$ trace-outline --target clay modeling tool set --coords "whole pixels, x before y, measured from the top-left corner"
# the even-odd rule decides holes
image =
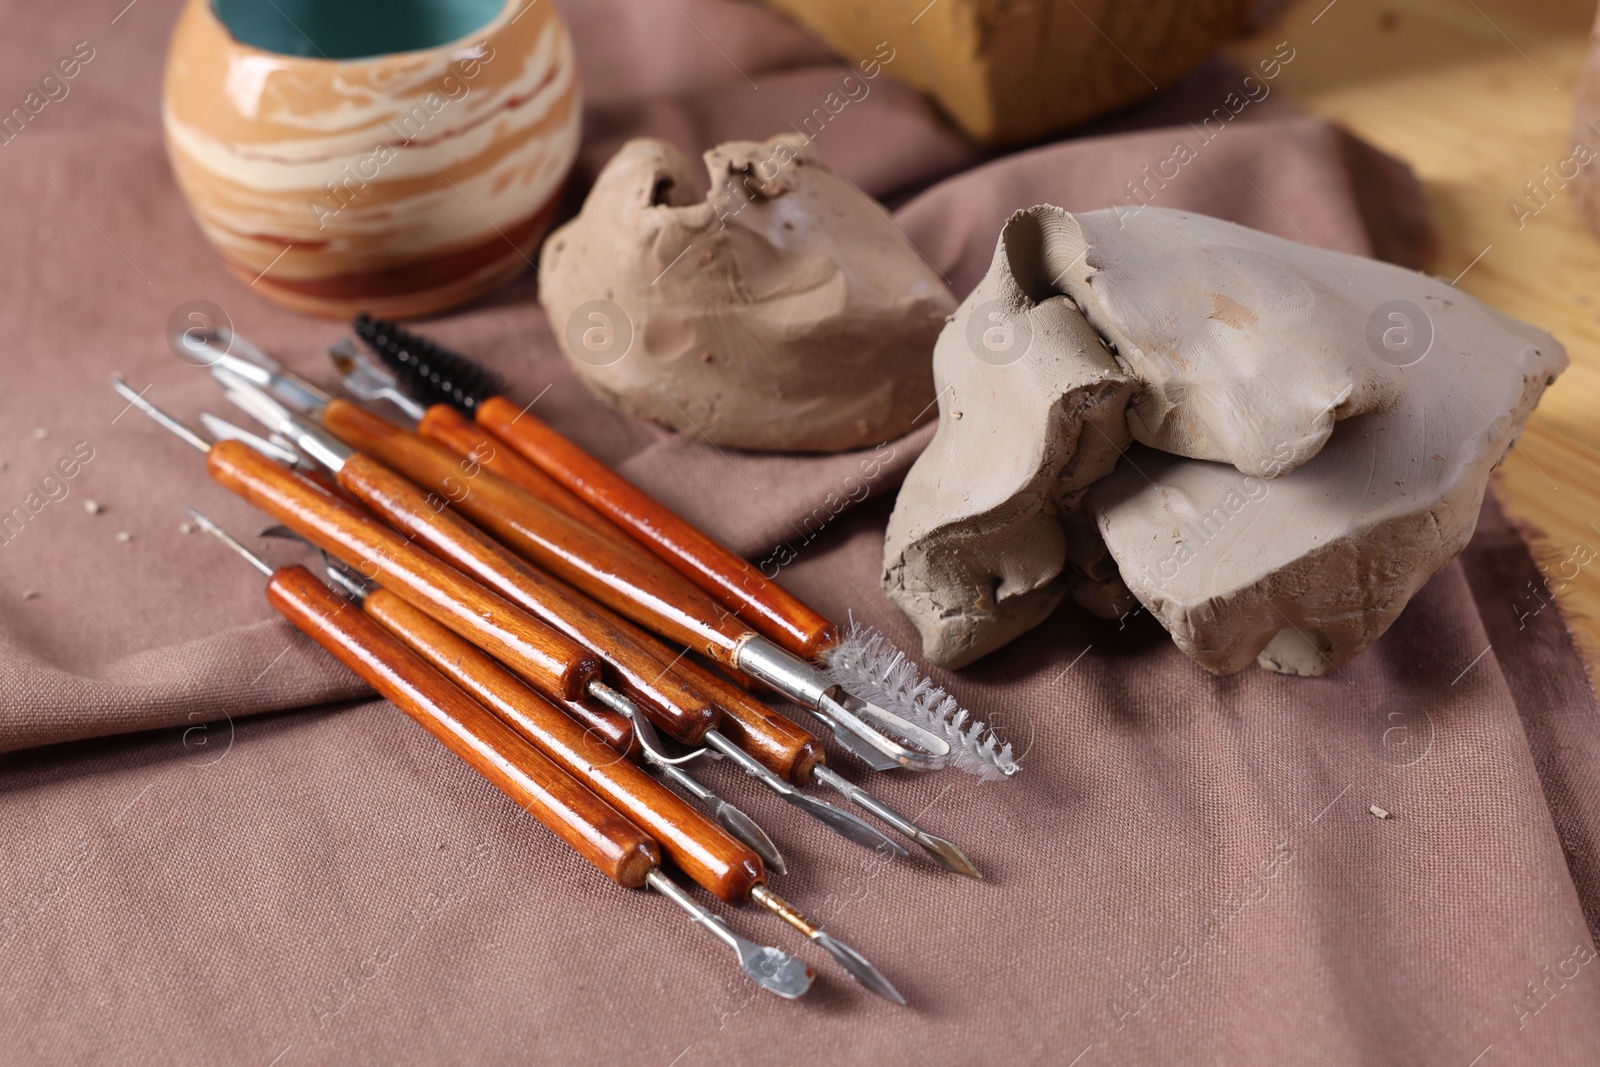
[[[194,520],[270,576],[268,594],[273,606],[425,727],[622,886],[646,884],[683,905],[739,953],[742,968],[765,988],[791,999],[806,992],[811,971],[783,953],[751,944],[698,906],[658,870],[663,851],[698,884],[725,902],[757,902],[828,952],[861,985],[900,1004],[904,999],[864,957],[832,936],[765,885],[765,869],[759,856],[622,758],[602,734],[573,720],[418,606],[413,597],[383,589],[365,593],[361,610],[341,599],[301,566],[273,570],[192,508]],[[205,455],[213,475],[247,499],[289,516],[297,482],[339,505],[343,502],[235,440],[211,444],[116,379],[117,392]],[[365,522],[358,514],[316,518],[323,530],[352,519]],[[522,672],[552,686],[553,671],[547,667]],[[290,526],[307,539],[310,524]],[[493,692],[492,707],[482,699]]]
[[[837,742],[878,770],[899,766],[934,771],[948,764],[952,748],[948,739],[845,690],[822,669],[771,641],[632,539],[621,540],[576,519],[477,463],[469,493],[462,479],[461,457],[287,374],[259,349],[229,339],[185,337],[185,351],[211,358],[213,372],[226,383],[253,384],[332,433],[425,488],[438,492],[462,513],[512,549],[635,623],[704,655],[721,666],[757,680],[804,707],[828,726]],[[326,465],[329,457],[309,450],[309,457]]]
[[[790,1000],[806,993],[812,981],[812,969],[777,948],[757,945],[737,934],[719,917],[705,909],[661,871],[658,844],[391,634],[340,597],[298,564],[274,569],[192,508],[194,519],[268,578],[267,599],[278,612],[318,643],[617,884],[632,889],[645,884],[685,910],[699,924],[737,951],[742,970],[762,987]]]
[[[542,503],[474,457],[464,459],[344,400],[326,396],[314,386],[287,374],[254,346],[218,342],[213,370],[232,399],[282,440],[333,471],[354,446],[396,468],[483,529],[478,541],[486,552],[465,554],[430,541],[427,528],[415,531],[431,550],[560,628],[562,608],[547,611],[519,597],[518,579],[543,565],[582,586],[568,597],[582,602],[582,592],[595,592],[640,622],[660,624],[661,611],[672,611],[672,595],[692,601],[707,599],[628,538],[620,541]],[[931,833],[824,765],[825,756],[809,734],[741,690],[594,603],[583,610],[604,614],[607,633],[654,657],[652,684],[636,693],[647,717],[653,717],[677,741],[708,744],[788,801],[865,847],[903,854],[903,850],[865,822],[800,792],[793,786],[819,780],[907,836],[941,866],[977,878],[980,872],[952,842]],[[834,737],[876,769],[925,765],[920,759],[896,760],[883,753],[894,741],[873,732],[876,744],[865,744],[860,731],[836,732]],[[688,728],[709,696],[712,712],[721,709],[727,730]],[[699,619],[715,626],[734,618],[714,604],[701,604]],[[859,705],[860,701],[825,679],[828,698]],[[290,409],[285,399],[311,403],[319,424]],[[608,643],[571,635],[609,661]],[[538,536],[527,531],[554,519],[557,530]],[[520,561],[494,546],[495,539],[521,553]],[[811,666],[785,655],[787,663],[820,676]],[[949,750],[948,742],[924,733],[931,746]],[[695,711],[682,709],[685,690]],[[558,578],[544,574],[545,584],[560,586]],[[800,681],[818,695],[822,685]],[[676,677],[678,686],[655,684]]]
[[[648,495],[529,412],[503,397],[498,378],[467,358],[390,322],[359,316],[352,329],[379,362],[372,361],[347,339],[330,351],[352,396],[390,401],[418,422],[418,434],[465,456],[491,449],[483,465],[527,488],[547,504],[576,516],[578,508],[605,517],[607,529],[621,532],[795,658],[827,667],[832,684],[872,703],[940,737],[957,766],[985,778],[1009,776],[1018,770],[1009,746],[923,675],[881,636],[861,627],[840,628],[746,561]],[[834,730],[837,741],[879,769],[887,766],[846,732]],[[792,664],[759,658],[743,669],[770,684],[762,669],[782,671]],[[806,684],[818,684],[814,675],[806,674]]]
[[[197,512],[194,520],[268,574],[270,602],[621,885],[648,885],[676,902],[738,953],[744,971],[765,988],[789,998],[806,992],[811,971],[784,953],[747,942],[660,871],[665,860],[723,903],[755,902],[816,943],[864,987],[900,1004],[904,998],[870,963],[768,888],[767,875],[787,872],[782,853],[762,828],[689,769],[722,758],[850,841],[893,859],[907,850],[866,820],[801,790],[822,783],[917,845],[946,870],[982,877],[963,852],[828,766],[822,740],[748,691],[759,685],[808,708],[840,746],[875,770],[937,770],[952,762],[998,778],[1012,758],[981,725],[965,727],[965,711],[928,716],[932,686],[876,635],[847,634],[729,552],[539,424],[539,448],[508,443],[526,427],[481,417],[503,405],[494,380],[465,360],[434,387],[480,415],[475,423],[450,406],[418,407],[397,374],[344,341],[335,358],[358,399],[389,398],[417,420],[417,433],[319,389],[236,335],[184,336],[184,354],[202,353],[226,396],[265,429],[256,433],[202,414],[207,439],[116,378],[112,385],[126,400],[203,454],[211,477],[273,519],[262,534],[301,540],[321,553],[328,585],[299,565],[274,571]],[[845,648],[884,674],[859,673],[859,693],[824,669]],[[377,348],[402,343],[386,324],[357,323]],[[640,529],[667,531],[652,541]]]
[[[642,701],[646,717],[653,717],[678,741],[710,746],[785,799],[848,839],[868,848],[904,854],[903,850],[876,828],[848,812],[799,792],[720,730],[723,706],[709,702],[687,687],[660,684],[677,681],[667,669],[670,658],[659,652],[630,663],[629,653],[645,650],[645,638],[614,618],[600,615],[589,601],[517,559],[458,513],[467,514],[466,508],[443,506],[443,498],[409,486],[409,499],[393,491],[380,495],[367,490],[372,470],[384,468],[246,382],[231,379],[224,385],[228,396],[318,462],[343,486],[429,551],[467,575],[530,610],[618,671],[625,687]],[[814,738],[757,705],[760,710],[744,723],[744,735],[760,737],[765,748],[788,757],[814,746]],[[596,682],[589,695],[618,708],[626,697]],[[558,699],[572,699],[567,693],[547,692]],[[401,476],[388,472],[395,481],[405,483]]]

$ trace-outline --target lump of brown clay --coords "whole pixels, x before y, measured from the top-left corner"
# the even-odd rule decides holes
[[[603,170],[577,218],[552,235],[542,252],[540,297],[570,363],[589,388],[614,408],[726,446],[764,451],[827,452],[866,447],[900,435],[934,415],[929,353],[955,302],[939,275],[894,227],[880,206],[814,160],[803,137],[783,134],[768,141],[726,143],[704,155],[712,186],[706,199],[697,199],[687,159],[667,142],[645,138],[628,142]]]
[[[998,314],[990,297],[965,302],[935,348],[944,446],[918,459],[897,502],[885,550],[885,587],[919,627],[929,657],[944,666],[964,665],[1043,619],[1068,591],[1103,616],[1126,611],[1124,585],[1199,664],[1220,674],[1240,670],[1254,659],[1268,669],[1304,675],[1335,670],[1379,638],[1413,595],[1471,537],[1489,472],[1509,450],[1544,389],[1566,365],[1564,349],[1550,336],[1489,309],[1441,281],[1375,261],[1315,249],[1207,218],[1148,208],[1124,231],[1111,211],[1077,215],[1042,206],[1012,217],[981,291],[1003,292],[1019,279],[1018,317],[1053,304],[1084,308],[1077,328],[1038,332],[1001,385],[977,391],[971,316]],[[1104,406],[1040,423],[976,414],[975,407],[1032,406],[1039,392],[1071,393],[1094,353],[1084,336],[1131,345],[1112,365],[1130,381],[1120,436]],[[1189,447],[1202,440],[1218,463],[1135,444],[1109,473],[1064,478],[1045,458],[1077,450],[1090,435],[1110,449],[1152,428],[1185,427],[1163,441]],[[1203,310],[1219,291],[1257,318],[1231,340]],[[1171,257],[1176,270],[1126,244],[1129,233]],[[1244,294],[1301,293],[1282,305],[1242,299]],[[1319,422],[1320,405],[1335,397],[1338,421]],[[1280,331],[1279,313],[1304,333]],[[1170,347],[1148,343],[1164,328]],[[1244,369],[1229,374],[1230,352]]]

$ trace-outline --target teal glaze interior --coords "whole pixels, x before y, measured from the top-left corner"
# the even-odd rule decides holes
[[[282,55],[335,59],[354,59],[437,47],[465,37],[489,23],[504,7],[504,0],[276,0],[213,0],[213,11],[237,42]]]

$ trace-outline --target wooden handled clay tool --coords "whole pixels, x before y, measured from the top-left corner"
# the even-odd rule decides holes
[[[812,760],[791,762],[790,772],[779,776],[796,786],[818,780],[875,815],[918,844],[942,867],[975,878],[982,874],[953,842],[927,831],[870,793],[827,767],[824,754],[817,752]],[[688,760],[668,760],[652,737],[650,718],[625,705],[621,714],[636,725],[644,759],[657,765],[659,771],[709,808],[724,827],[750,845],[771,866],[783,873],[782,861],[774,845],[749,817],[674,764]],[[699,668],[694,668],[693,682],[714,698],[718,706],[736,708],[748,719],[756,715],[782,719],[741,690]],[[514,577],[528,567],[513,557],[503,562],[504,573],[468,571],[488,585],[543,617],[537,605],[520,600]],[[330,578],[358,599],[362,595],[359,576],[330,572]],[[594,713],[581,702],[558,702],[581,720]],[[285,527],[272,527],[263,532],[299,538]],[[869,847],[882,848],[882,838],[874,836],[859,841]],[[206,424],[221,429],[229,424],[214,418]],[[607,656],[604,647],[595,647],[604,660]],[[639,635],[642,642],[649,642],[648,635]],[[627,627],[620,619],[616,625]]]
[[[685,910],[698,923],[735,950],[745,973],[764,988],[790,1000],[807,992],[813,975],[809,967],[778,949],[755,944],[735,933],[722,919],[703,908],[661,871],[657,843],[394,637],[328,589],[303,567],[289,566],[276,571],[191,508],[195,520],[268,577],[267,594],[272,606],[501,790],[608,877],[624,887],[648,886]]]
[[[604,513],[607,532],[621,530],[775,642],[804,660],[820,660],[841,687],[943,737],[953,745],[952,763],[985,779],[1009,776],[1018,769],[1008,747],[874,631],[853,625],[841,640],[837,627],[764,574],[527,412],[500,396],[496,377],[472,361],[396,325],[361,316],[354,323],[355,332],[383,364],[376,364],[347,339],[330,350],[349,390],[358,397],[388,399],[418,421],[418,433],[466,456],[486,442],[504,444],[485,465],[557,508],[581,519],[574,505]],[[879,770],[875,756],[836,731],[839,742]]]
[[[859,984],[896,1002],[906,1003],[890,982],[856,951],[826,933],[765,886],[764,871],[757,857],[632,764],[610,760],[605,749],[557,709],[484,654],[395,596],[379,588],[363,595],[361,609],[450,680],[495,713],[563,769],[581,781],[661,844],[667,855],[697,883],[727,904],[754,900],[826,949]]]
[[[813,711],[851,751],[872,751],[874,766],[936,770],[949,760],[950,742],[843,690],[820,669],[780,649],[636,544],[624,545],[558,511],[488,469],[478,469],[469,486],[461,478],[460,457],[346,401],[334,399],[319,412],[320,423],[342,440],[435,492],[455,492],[450,504],[508,547],[626,617],[664,637],[702,653],[726,667],[758,679],[776,691]]]
[[[528,568],[444,504],[280,404],[272,396],[230,375],[223,378],[228,397],[321,465],[360,500],[435,554],[473,577],[461,580],[491,597],[495,595],[472,579],[478,579],[522,605],[614,666],[646,702],[645,713],[660,716],[661,725],[681,741],[708,744],[778,794],[846,838],[869,849],[905,856],[905,851],[882,832],[848,812],[804,794],[762,765],[716,728],[720,720],[718,709],[690,690],[687,704],[678,700],[659,662],[645,654],[646,664],[630,662],[629,646],[638,647],[625,629],[590,611],[584,601]],[[356,567],[349,554],[311,535],[290,509],[262,507],[313,543]],[[595,679],[587,685],[587,694],[618,711],[634,707],[622,695]],[[497,657],[500,652],[466,628],[451,628]],[[551,699],[570,700],[575,696],[528,679]],[[388,586],[382,573],[361,573]],[[283,474],[282,469],[264,459],[259,462]],[[382,492],[370,491],[372,483],[381,482]],[[345,507],[346,526],[355,510]],[[753,737],[760,723],[743,731]],[[312,502],[328,508],[327,499]]]
[[[533,692],[475,648],[386,590],[370,588],[355,572],[324,555],[328,580],[351,600],[488,707],[553,758],[562,761],[548,745],[559,744],[568,752],[582,751],[585,766],[610,762],[591,742],[577,738],[571,727],[580,727],[583,737],[596,738],[617,752],[638,759],[702,804],[722,828],[754,851],[767,867],[783,875],[787,866],[775,844],[753,819],[701,782],[681,765],[694,757],[670,757],[662,747],[649,722],[629,704],[622,713],[592,706],[583,701],[552,701]],[[468,664],[479,664],[478,675],[492,676],[495,686],[464,676]],[[553,728],[545,721],[557,706],[567,720]],[[659,840],[671,850],[670,838],[657,835]],[[275,537],[288,528],[278,526],[270,532]],[[451,653],[441,662],[441,648]],[[558,741],[548,740],[552,728]],[[577,769],[565,768],[583,778]]]
[[[238,439],[210,444],[126,385],[120,378],[113,378],[113,388],[129,402],[206,455],[207,469],[214,479],[363,574],[390,589],[491,653],[540,690],[563,699],[576,699],[601,687],[598,657],[419,548],[312,481],[277,464]],[[375,463],[346,465],[340,484],[365,501],[414,503],[415,487]]]
[[[636,544],[623,545],[488,471],[478,471],[469,488],[462,480],[455,455],[393,426],[394,433],[367,439],[356,431],[380,420],[282,371],[276,362],[235,335],[189,335],[182,342],[186,355],[205,354],[220,380],[250,383],[320,421],[342,439],[424,487],[436,489],[468,517],[518,552],[632,620],[760,681],[812,711],[842,740],[876,752],[878,768],[897,765],[922,770],[938,769],[949,761],[951,745],[945,738],[846,691],[817,667],[791,654],[738,620],[709,596]],[[516,501],[516,508],[506,508],[508,496]]]
[[[630,646],[652,657],[658,680],[673,660],[648,637],[519,560],[446,508],[419,523],[400,514],[390,521],[408,521],[408,532],[438,556],[555,626],[617,667],[617,647]],[[664,726],[682,741],[704,740],[789,801],[814,815],[845,836],[869,848],[882,849],[890,841],[855,817],[805,795],[794,786],[816,778],[909,837],[945,868],[973,877],[981,874],[954,843],[929,832],[824,765],[821,751],[803,767],[790,762],[791,774],[777,775],[754,768],[752,758],[717,730],[705,727],[693,738],[683,735],[683,717],[670,705],[675,696],[654,685],[643,691],[647,714],[665,715]],[[356,455],[348,448],[254,387],[234,381],[228,391],[281,437],[328,461],[331,457]],[[773,724],[787,722],[736,688],[697,667],[684,665],[677,670],[690,672],[689,682],[744,726],[747,737],[770,735]],[[361,413],[374,424],[368,435],[403,432],[378,418]],[[341,402],[334,400],[327,410],[332,413]]]

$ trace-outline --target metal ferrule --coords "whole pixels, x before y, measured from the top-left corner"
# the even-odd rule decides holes
[[[271,392],[296,410],[307,412],[318,410],[332,399],[329,394],[307,381],[284,371],[281,364],[245,338],[225,331],[189,332],[171,339],[172,346],[187,358],[202,357],[213,370],[222,370]]]
[[[834,731],[835,739],[860,755],[862,744],[896,765],[918,770],[937,770],[949,763],[950,743],[929,731],[847,692],[825,672],[789,653],[765,638],[753,633],[745,635],[734,648],[735,667],[815,712]],[[885,735],[884,728],[912,743],[912,748]],[[883,769],[887,764],[863,753],[869,765]]]
[[[213,374],[222,384],[229,399],[248,414],[270,430],[283,435],[298,449],[312,460],[331,471],[338,472],[355,451],[320,426],[290,410],[280,401],[255,384],[223,368],[213,367]]]
[[[743,637],[733,651],[736,668],[805,706],[815,708],[837,688],[837,684],[822,670],[796,657],[759,634],[751,633]]]

